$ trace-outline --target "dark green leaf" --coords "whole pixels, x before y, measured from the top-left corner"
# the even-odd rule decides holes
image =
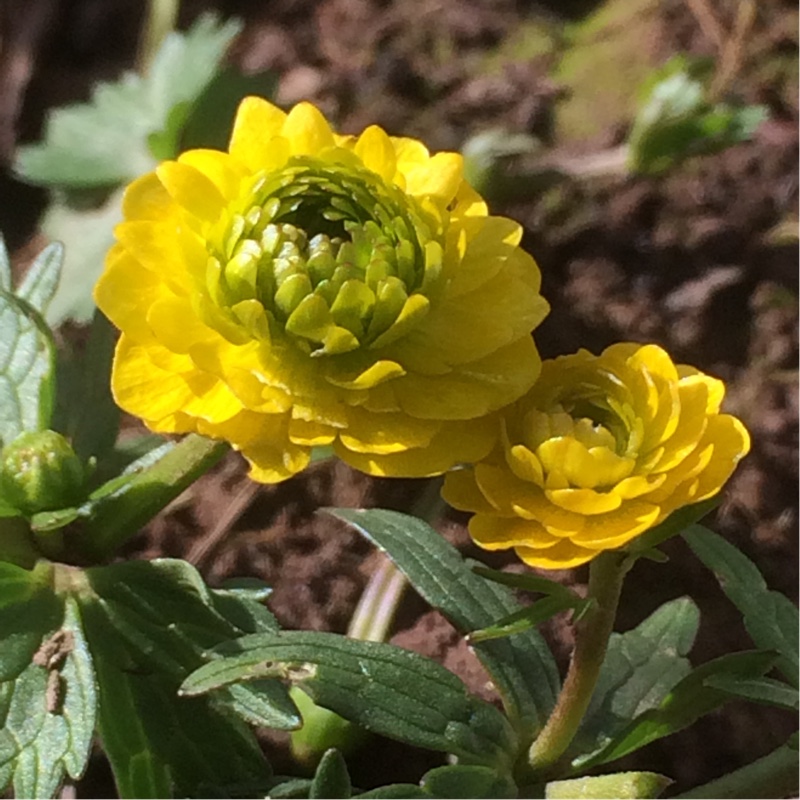
[[[274,783],[269,791],[268,796],[271,800],[291,800],[308,798],[311,785],[311,781],[307,779],[289,778],[284,778],[278,782]]]
[[[309,790],[309,800],[323,800],[327,798],[333,800],[350,798],[352,789],[349,775],[345,761],[341,753],[336,748],[331,748],[324,753],[317,768]]]
[[[798,711],[798,690],[782,682],[765,677],[755,678],[741,678],[737,676],[723,673],[711,676],[705,680],[704,685],[719,689],[731,695],[762,704],[775,706],[794,711]]]
[[[490,768],[476,765],[455,765],[435,768],[424,775],[421,781],[422,789],[435,798],[460,798],[464,800],[487,798],[513,798],[517,796],[516,786],[506,775],[502,776]]]
[[[714,688],[706,683],[714,676],[728,675],[733,678],[748,679],[760,677],[775,664],[775,656],[771,653],[754,651],[730,654],[706,663],[695,669],[675,686],[658,707],[646,711],[635,718],[599,752],[586,759],[577,759],[573,763],[583,770],[624,756],[656,740],[681,730],[736,696],[726,691]]]
[[[218,691],[215,698],[222,704],[228,706],[242,719],[254,726],[285,730],[293,730],[302,726],[302,719],[297,708],[282,685],[274,680],[252,681],[245,684],[233,684]]]
[[[280,678],[300,687],[318,704],[373,732],[430,749],[452,753],[470,762],[490,765],[507,764],[514,754],[517,743],[506,719],[493,707],[469,694],[461,681],[443,667],[415,653],[383,643],[359,641],[332,634],[298,631],[285,631],[280,633],[251,635],[217,648],[220,658],[195,671],[182,685],[183,694],[195,695],[236,682],[265,678]]]
[[[262,620],[251,610],[256,601],[224,595],[221,599],[204,584],[195,569],[184,562],[166,559],[152,562],[127,562],[86,571],[94,596],[83,599],[88,638],[97,666],[101,699],[100,733],[122,796],[216,795],[230,786],[246,784],[249,792],[264,792],[271,773],[251,732],[230,713],[231,709],[248,718],[286,723],[294,711],[285,688],[276,682],[221,692],[212,697],[187,700],[177,697],[177,688],[189,672],[203,663],[206,648],[264,626]],[[243,606],[238,613],[228,614],[237,603]]]
[[[574,762],[577,766],[587,760],[598,764],[593,754],[604,749],[633,719],[649,709],[657,708],[665,697],[692,669],[686,656],[692,647],[699,624],[699,613],[691,598],[680,598],[664,604],[636,628],[623,634],[613,633],[610,639],[607,653],[590,706],[583,720],[574,744],[574,750],[582,753]]]
[[[800,618],[797,607],[783,594],[769,590],[758,568],[739,550],[720,536],[697,524],[683,534],[684,539],[695,554],[707,567],[713,571],[725,593],[743,615],[745,627],[758,648],[765,650],[775,650],[780,656],[777,665],[788,681],[795,687],[799,686],[800,661],[798,654],[798,632],[800,628]]]
[[[24,602],[32,597],[39,587],[33,572],[11,563],[0,562],[0,608]],[[5,630],[0,627],[0,634],[5,640]]]
[[[473,573],[472,566],[439,534],[423,521],[394,511],[335,509],[329,513],[351,524],[390,557],[424,599],[444,614],[463,634],[492,625],[495,621],[522,608],[507,589],[479,578]],[[559,685],[558,671],[547,645],[535,630],[531,629],[511,638],[474,644],[474,650],[492,678],[502,698],[509,716],[524,738],[531,737],[544,723],[554,704]]]
[[[44,637],[58,628],[63,617],[63,606],[51,591],[39,591],[23,604],[8,605],[0,609],[0,671],[0,681],[13,681],[29,666]]]
[[[533,593],[570,598],[576,606],[582,602],[581,598],[568,587],[564,585],[539,576],[527,573],[512,573],[491,569],[478,564],[471,569],[474,573],[488,580],[513,588]]]
[[[354,795],[354,798],[378,800],[417,800],[420,798],[429,798],[432,796],[419,786],[415,784],[392,784],[379,787],[360,794]]]
[[[231,21],[221,24],[214,16],[204,15],[185,33],[172,33],[165,40],[144,77],[128,72],[118,82],[98,84],[89,103],[75,105],[51,111],[46,122],[45,138],[42,143],[19,148],[16,169],[27,180],[44,185],[76,188],[117,186],[151,170],[157,158],[174,157],[175,153],[160,153],[155,158],[149,149],[149,137],[175,124],[174,107],[193,103],[213,78],[226,48],[239,30],[239,23]],[[86,142],[93,142],[92,148],[86,148]]]
[[[585,602],[573,596],[552,595],[507,616],[488,627],[471,633],[468,637],[471,644],[521,633],[537,626],[562,611],[575,608],[579,604],[584,606]]]
[[[51,333],[42,316],[50,300],[59,276],[63,250],[59,244],[53,244],[44,249],[31,267],[27,278],[16,295],[9,288],[0,288],[0,443],[7,445],[23,432],[43,430],[48,427],[52,415],[55,392],[55,348]],[[8,260],[4,245],[0,239],[0,260]]]

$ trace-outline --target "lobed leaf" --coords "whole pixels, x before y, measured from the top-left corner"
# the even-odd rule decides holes
[[[696,556],[715,574],[723,591],[743,615],[745,627],[757,647],[764,650],[773,650],[780,654],[776,665],[793,687],[800,687],[800,659],[798,655],[798,643],[800,627],[800,615],[796,606],[783,594],[768,589],[765,581],[758,569],[741,551],[717,534],[699,525],[695,525],[683,533],[683,537]]]
[[[349,523],[389,556],[423,598],[446,617],[460,631],[466,634],[491,625],[498,620],[521,609],[511,593],[503,587],[483,580],[472,571],[472,564],[464,559],[440,534],[420,519],[389,510],[328,509],[328,513]],[[532,628],[511,638],[475,643],[474,650],[495,683],[509,717],[523,738],[531,737],[541,728],[554,704],[559,686],[558,672],[554,659],[542,637]]]
[[[216,651],[220,657],[197,670],[183,682],[181,693],[193,696],[237,682],[277,677],[299,687],[318,704],[372,732],[429,749],[451,753],[472,763],[508,766],[516,751],[516,738],[507,721],[495,708],[469,694],[461,680],[438,664],[415,653],[385,643],[352,640],[340,635],[302,631],[283,631],[279,633],[251,635],[218,647]]]

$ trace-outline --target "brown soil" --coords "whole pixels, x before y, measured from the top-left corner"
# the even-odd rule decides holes
[[[516,218],[526,226],[526,246],[539,263],[552,312],[535,336],[544,357],[571,352],[583,345],[595,351],[616,340],[656,341],[677,357],[727,381],[729,410],[741,416],[753,435],[754,448],[729,485],[723,506],[708,523],[756,560],[771,587],[797,598],[798,412],[797,362],[797,169],[796,6],[776,1],[763,5],[739,56],[739,76],[730,88],[749,101],[767,103],[771,114],[752,142],[687,163],[664,178],[613,178],[578,182],[494,201],[492,211]],[[343,131],[356,131],[375,121],[392,132],[420,136],[432,149],[457,148],[472,134],[489,126],[537,135],[550,149],[546,157],[569,158],[619,144],[631,119],[623,105],[600,130],[586,134],[560,127],[560,109],[581,94],[555,71],[553,52],[526,53],[510,47],[536,12],[562,31],[568,16],[577,21],[597,4],[588,2],[530,4],[508,0],[334,0],[269,3],[184,1],[182,24],[209,6],[244,17],[247,25],[231,56],[245,71],[272,69],[279,77],[277,100],[285,105],[307,97],[319,104]],[[340,465],[321,464],[278,487],[252,487],[234,454],[181,497],[131,545],[130,555],[190,557],[213,585],[230,576],[254,575],[275,587],[269,605],[286,627],[343,631],[377,556],[359,536],[316,510],[323,506],[374,506],[406,510],[422,488],[420,482],[371,480]],[[92,80],[111,77],[132,61],[140,5],[122,0],[73,0],[59,8],[44,1],[51,18],[29,41],[33,67],[16,129],[22,140],[35,137],[45,107],[86,96]],[[664,773],[686,788],[755,759],[784,741],[796,722],[787,714],[741,703],[729,705],[688,730],[645,748],[623,764]],[[639,563],[625,586],[619,630],[634,626],[665,600],[689,593],[700,605],[704,622],[693,655],[696,663],[749,644],[737,616],[706,571],[678,539],[668,544],[669,564]],[[392,641],[440,660],[482,693],[486,678],[465,644],[442,618],[409,592],[403,602]],[[714,56],[716,44],[683,2],[636,3],[646,8],[647,32],[640,51],[655,64],[677,50]],[[415,781],[441,757],[375,740],[351,759],[354,783],[366,787],[395,780]],[[464,516],[453,514],[440,522],[439,529],[463,550],[498,567],[512,560],[480,553],[466,536]],[[33,216],[12,218],[4,202],[0,224],[13,245],[22,244],[36,222]],[[569,655],[569,629],[553,622],[547,628],[563,664]],[[280,741],[268,744],[278,769],[290,769]],[[717,3],[722,24],[730,26],[735,3]],[[208,547],[215,525],[225,530],[222,543]],[[585,570],[561,575],[573,584],[585,581]],[[19,190],[4,177],[3,193]]]

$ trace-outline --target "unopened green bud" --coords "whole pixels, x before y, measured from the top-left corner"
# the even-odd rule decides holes
[[[3,449],[0,467],[0,492],[5,501],[25,514],[30,515],[39,512],[64,508],[77,503],[81,500],[86,477],[83,466],[67,440],[62,435],[50,430],[36,432],[24,432]]]

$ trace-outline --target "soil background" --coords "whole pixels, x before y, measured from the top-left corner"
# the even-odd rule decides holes
[[[500,166],[486,190],[494,213],[511,216],[525,225],[525,245],[540,265],[551,314],[534,335],[544,358],[586,347],[596,352],[618,339],[657,342],[679,360],[722,378],[728,383],[727,410],[740,416],[752,433],[753,449],[728,486],[722,507],[706,521],[756,561],[771,587],[797,599],[798,534],[797,9],[795,2],[763,1],[745,35],[733,43],[738,3],[634,0],[525,2],[506,0],[288,0],[280,2],[184,0],[180,27],[208,8],[245,20],[229,60],[246,72],[273,71],[280,105],[308,98],[318,104],[342,132],[356,132],[375,122],[394,134],[421,137],[432,150],[460,149],[472,136],[490,130],[531,135],[540,143],[540,154]],[[320,463],[279,487],[251,485],[243,462],[233,453],[168,508],[129,548],[128,557],[185,557],[197,564],[212,586],[231,576],[257,575],[275,587],[269,605],[285,626],[342,632],[378,556],[358,535],[317,510],[324,506],[373,506],[408,510],[425,482],[372,480],[338,464]],[[5,38],[0,44],[0,156],[0,227],[21,262],[32,247],[45,195],[16,181],[8,167],[17,144],[38,138],[46,108],[88,98],[93,81],[114,78],[133,63],[144,3],[133,0],[11,0],[0,10]],[[549,167],[558,163],[580,173],[595,158],[621,144],[630,126],[637,88],[648,71],[677,51],[710,57],[727,64],[726,91],[748,102],[766,104],[771,115],[751,141],[716,155],[696,158],[658,178],[605,175],[554,182]],[[684,790],[762,756],[785,740],[797,722],[787,713],[734,702],[689,729],[628,756],[621,766],[663,772]],[[668,599],[690,594],[701,607],[702,625],[692,657],[694,664],[750,645],[735,611],[707,572],[677,538],[666,545],[669,564],[638,563],[625,586],[617,630],[628,630]],[[480,666],[449,624],[408,591],[400,610],[392,641],[435,658],[460,675],[474,689],[490,697]],[[365,788],[391,781],[415,781],[442,757],[373,738],[350,759],[353,782]],[[520,568],[511,557],[479,552],[466,536],[466,517],[450,511],[436,523],[441,532],[465,552],[495,567]],[[77,796],[108,796],[114,787],[101,760],[96,758]],[[570,651],[569,628],[557,618],[546,629],[563,666]],[[277,770],[291,770],[284,741],[272,736],[264,741]],[[585,568],[555,575],[580,589],[586,580]]]

